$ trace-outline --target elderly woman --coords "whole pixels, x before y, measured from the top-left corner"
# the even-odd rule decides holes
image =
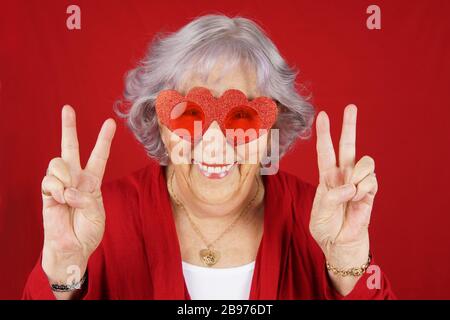
[[[338,299],[346,298],[383,299],[394,297],[388,281],[370,254],[368,227],[377,186],[373,159],[366,156],[355,162],[356,107],[350,104],[344,111],[342,135],[340,140],[338,166],[331,139],[327,114],[320,112],[317,117],[317,149],[320,180],[317,188],[276,168],[278,160],[299,137],[308,137],[313,122],[314,110],[295,90],[296,72],[287,65],[274,45],[253,21],[240,17],[231,18],[221,15],[208,15],[196,19],[175,33],[155,39],[141,63],[126,78],[126,108],[116,108],[153,160],[148,166],[124,178],[101,185],[116,123],[110,118],[103,124],[96,144],[84,169],[80,164],[74,109],[67,105],[62,109],[62,156],[52,159],[42,183],[44,241],[42,253],[26,284],[24,298],[31,299]]]

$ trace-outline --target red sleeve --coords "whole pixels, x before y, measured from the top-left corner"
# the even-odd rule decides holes
[[[316,275],[314,278],[319,288],[318,298],[323,299],[354,300],[376,300],[397,299],[392,290],[389,280],[380,267],[372,257],[370,265],[366,272],[360,278],[351,292],[344,297],[336,291],[332,282],[328,274],[324,254],[309,232],[309,227],[310,215],[315,194],[317,187],[298,179],[294,188],[297,194],[302,196],[297,196],[296,211],[301,216],[296,219],[298,233],[297,236],[300,236],[300,242],[302,242],[308,247],[303,249],[309,252],[307,261],[312,264],[311,269],[314,269]]]
[[[29,300],[55,300],[55,297],[50,289],[49,282],[45,273],[42,268],[41,263],[42,253],[30,274],[27,280],[24,290],[23,294],[22,299]]]

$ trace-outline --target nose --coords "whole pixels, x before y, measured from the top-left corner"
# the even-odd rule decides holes
[[[217,121],[213,121],[209,127],[205,132],[203,136],[203,140],[205,141],[209,141],[217,137],[218,138],[224,138],[221,130],[219,125]]]
[[[213,121],[209,127],[204,134],[199,144],[195,147],[194,154],[195,159],[201,158],[200,162],[204,162],[214,164],[229,164],[234,163],[234,149],[227,143],[226,138],[223,133],[217,121]]]

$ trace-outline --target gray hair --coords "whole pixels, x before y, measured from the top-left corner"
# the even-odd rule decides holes
[[[276,101],[280,112],[274,127],[279,129],[279,148],[280,156],[284,155],[298,138],[309,139],[315,112],[308,98],[302,97],[296,90],[296,79],[298,71],[288,65],[266,33],[252,20],[238,16],[232,18],[219,14],[212,14],[198,17],[176,32],[167,34],[158,33],[150,44],[145,56],[136,67],[128,72],[125,79],[124,101],[119,101],[114,108],[119,117],[123,118],[139,142],[143,144],[148,155],[163,165],[168,164],[168,154],[161,138],[154,103],[159,91],[166,89],[176,89],[181,86],[184,75],[188,72],[194,70],[206,78],[211,69],[220,56],[225,55],[230,63],[222,72],[239,62],[250,63],[256,70],[258,88],[262,95],[270,97]]]

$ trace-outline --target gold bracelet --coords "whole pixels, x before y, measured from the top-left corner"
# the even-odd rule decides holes
[[[349,276],[360,276],[366,271],[370,264],[371,260],[371,256],[369,255],[366,263],[359,267],[357,267],[346,269],[340,269],[330,265],[328,261],[326,263],[327,270],[331,271],[332,272],[337,275],[344,277]]]

